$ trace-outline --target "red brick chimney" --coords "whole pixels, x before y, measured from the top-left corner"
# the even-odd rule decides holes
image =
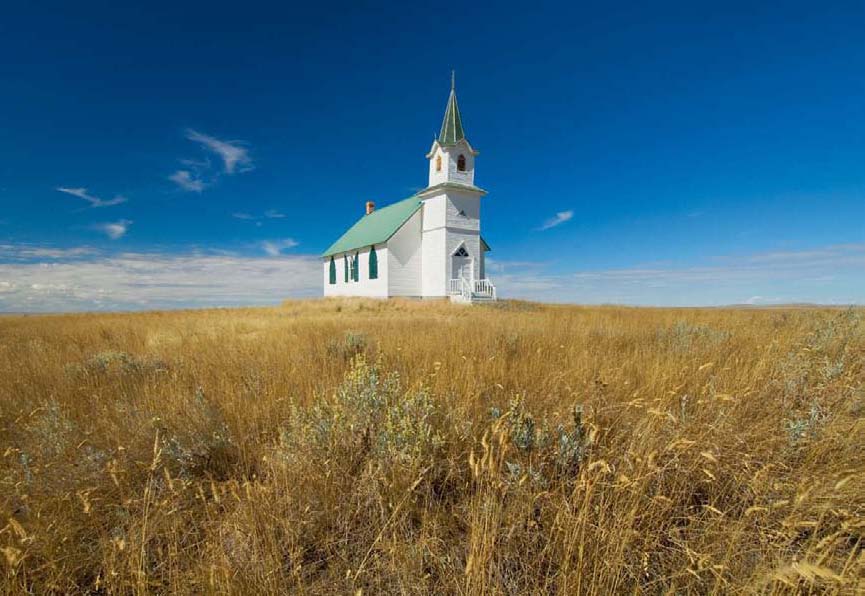
[[[367,201],[366,204],[366,215],[370,214],[374,211],[375,207],[375,203],[372,201]]]

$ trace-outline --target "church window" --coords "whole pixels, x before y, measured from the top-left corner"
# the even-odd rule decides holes
[[[378,261],[376,252],[374,246],[370,248],[369,259],[369,279],[378,279]]]
[[[355,253],[353,260],[353,280],[358,283],[359,280],[359,254]]]
[[[329,285],[336,285],[336,266],[335,261],[333,256],[331,256],[329,266]]]
[[[442,162],[441,155],[437,155],[436,158],[436,172],[440,172],[442,168]]]
[[[348,284],[349,278],[349,263],[348,256],[344,254],[344,282]]]
[[[461,246],[454,254],[454,256],[463,257],[468,257],[469,255],[465,247],[466,246]]]
[[[465,156],[461,154],[458,158],[457,163],[457,167],[458,171],[463,172],[466,170],[466,161]]]

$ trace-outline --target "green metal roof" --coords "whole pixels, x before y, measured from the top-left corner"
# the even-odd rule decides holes
[[[345,252],[363,247],[385,242],[420,208],[422,200],[416,196],[412,197],[374,211],[370,214],[364,216],[323,253],[323,257]]]
[[[453,145],[465,138],[455,92],[454,84],[452,79],[452,86],[448,100],[440,134],[438,140],[439,144],[444,146]]]

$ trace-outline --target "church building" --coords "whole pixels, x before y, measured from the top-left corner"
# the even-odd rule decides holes
[[[480,234],[481,198],[488,194],[474,184],[476,151],[465,138],[453,81],[440,133],[425,157],[429,160],[428,186],[413,196],[378,209],[371,201],[366,202],[364,215],[323,253],[324,296],[340,296],[445,298],[466,303],[496,300],[496,288],[485,274],[485,253],[491,250]]]

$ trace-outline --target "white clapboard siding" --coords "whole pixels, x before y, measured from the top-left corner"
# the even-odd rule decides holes
[[[410,217],[389,240],[387,244],[387,260],[389,295],[394,296],[401,296],[418,297],[422,296],[421,272],[422,262],[421,240],[422,210],[418,210],[415,214]]]

